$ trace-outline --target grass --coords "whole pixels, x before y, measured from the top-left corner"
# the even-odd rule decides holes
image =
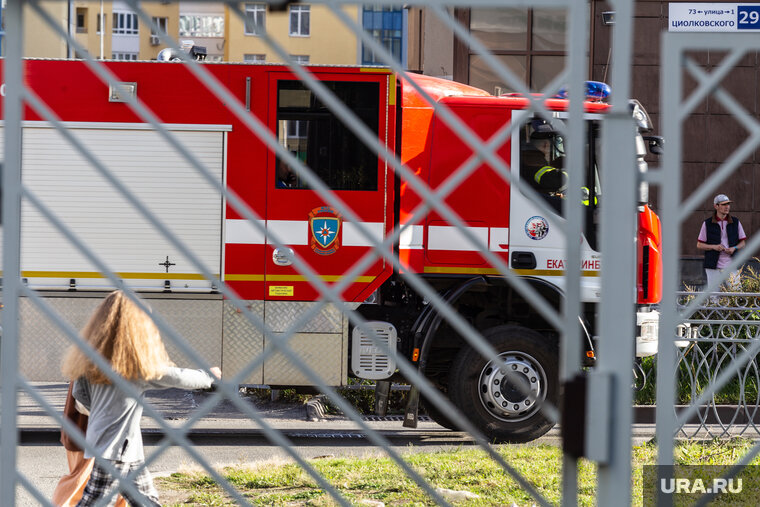
[[[404,460],[433,487],[474,493],[480,496],[460,503],[469,506],[533,505],[534,500],[514,479],[480,449],[461,448],[436,452],[411,452],[404,455]],[[387,458],[345,458],[311,459],[310,464],[353,505],[361,505],[362,501],[379,501],[388,506],[431,506],[437,504],[394,462]],[[283,462],[272,462],[255,465],[222,467],[218,472],[253,505],[332,506],[337,504],[331,496],[319,487],[314,479],[296,464]],[[561,448],[548,445],[506,445],[495,447],[499,454],[549,502],[558,506],[561,500],[562,460]],[[197,471],[183,471],[156,480],[162,499],[170,506],[219,506],[236,505],[224,490],[204,473]],[[677,443],[675,463],[694,465],[728,465],[736,463],[752,446],[752,441],[739,440]],[[656,464],[657,447],[652,443],[632,448],[632,506],[642,506],[642,466]],[[596,464],[580,459],[578,477],[578,506],[596,506]],[[760,464],[759,457],[752,464]]]

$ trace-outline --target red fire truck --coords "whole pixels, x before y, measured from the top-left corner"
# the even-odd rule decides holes
[[[516,96],[494,96],[469,86],[423,76],[400,79],[385,68],[309,66],[311,74],[432,192],[440,188],[475,151],[440,114],[443,105],[485,143],[509,121],[520,124],[494,151],[510,172],[539,191],[547,206],[540,207],[483,160],[444,199],[469,231],[469,237],[441,210],[418,212],[424,200],[409,178],[400,174],[285,65],[201,64],[281,146],[310,169],[341,201],[331,203],[226,104],[229,98],[209,91],[184,63],[105,62],[122,87],[109,87],[81,61],[25,60],[24,81],[77,140],[74,144],[61,134],[44,111],[27,104],[23,128],[23,185],[129,287],[133,288],[211,364],[221,364],[226,378],[235,376],[272,344],[203,273],[213,273],[275,334],[294,332],[288,343],[300,360],[330,385],[342,386],[353,376],[383,382],[400,379],[396,357],[404,356],[492,440],[525,442],[544,434],[553,424],[537,409],[544,400],[559,402],[558,357],[560,334],[505,278],[487,255],[496,256],[556,308],[561,304],[565,265],[561,210],[562,184],[548,191],[539,180],[550,171],[566,179],[562,127],[568,104],[566,99],[547,99],[548,118],[527,114],[528,99]],[[76,328],[80,328],[100,297],[115,285],[27,198],[22,205],[22,280]],[[601,265],[595,218],[605,208],[596,166],[601,123],[607,104],[587,102],[585,233],[582,244],[582,322],[586,364],[593,364]],[[656,354],[658,314],[649,307],[660,300],[660,224],[642,191],[638,239],[638,337],[630,350],[640,356]],[[71,340],[30,301],[22,297],[20,371],[30,379],[57,380],[61,353]],[[499,364],[483,358],[404,276],[415,272],[502,355]],[[239,378],[242,384],[306,387],[312,384],[303,368],[278,351]],[[366,255],[376,255],[345,286],[339,303],[323,301],[301,266],[305,265],[329,286],[341,281]],[[92,164],[97,159],[180,240],[181,246],[155,227]],[[636,104],[638,169],[646,171],[647,146],[658,146],[643,108]],[[187,158],[124,101],[132,93],[192,156]],[[357,310],[389,347],[379,347],[346,317],[345,310]],[[223,186],[253,210],[258,223],[252,223],[218,191]],[[372,247],[402,228],[389,259],[375,254]],[[524,377],[524,389],[517,389],[504,372],[503,363]],[[446,414],[428,405],[428,414],[448,426]],[[208,168],[210,179],[199,174],[192,159]],[[486,255],[469,239],[474,236],[490,253]],[[178,363],[184,362],[181,352],[169,346]],[[313,309],[310,320],[298,318]]]

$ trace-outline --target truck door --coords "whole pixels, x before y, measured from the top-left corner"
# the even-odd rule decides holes
[[[457,227],[436,210],[429,212],[425,224],[425,272],[440,274],[493,274],[497,273],[480,251],[482,246],[487,247],[492,254],[506,261],[509,248],[508,237],[509,186],[505,179],[488,164],[480,162],[446,197],[445,204],[461,218],[469,233],[480,240],[480,245],[474,243]],[[431,189],[437,190],[471,161],[475,151],[461,137],[437,115],[434,120],[430,161],[429,182]],[[441,101],[485,143],[502,128],[510,112],[507,108],[497,106],[493,100],[472,99],[465,97],[451,97]],[[505,142],[495,150],[495,154],[503,160],[508,160],[509,143]]]
[[[545,119],[521,114],[515,121],[521,122],[521,128],[513,134],[512,171],[535,189],[550,209],[548,213],[539,209],[532,200],[518,191],[513,191],[510,212],[510,265],[514,271],[525,275],[542,277],[557,285],[562,285],[566,261],[564,223],[561,215],[562,203],[571,194],[566,191],[570,168],[565,165],[565,149],[563,136]],[[596,249],[596,216],[601,194],[596,167],[596,133],[598,128],[592,120],[587,127],[589,137],[580,148],[584,150],[586,161],[584,172],[583,203],[585,230],[581,239],[582,285],[587,288],[589,294],[597,290],[598,284],[596,280],[601,264],[600,256]],[[555,113],[554,124],[561,124],[564,113]]]
[[[319,294],[298,266],[306,264],[328,284],[340,281],[351,268],[372,250],[370,240],[361,233],[360,226],[364,227],[377,242],[381,241],[393,225],[393,177],[388,164],[354,134],[351,128],[306,85],[287,72],[272,72],[269,79],[269,124],[281,146],[305,165],[337,195],[342,203],[336,204],[319,195],[302,175],[270,150],[267,162],[267,199],[266,300],[312,301],[319,298]],[[351,72],[319,73],[318,78],[385,146],[393,150],[395,78],[386,72],[361,72],[351,68]],[[393,266],[381,258],[377,258],[362,269],[343,293],[344,301],[364,301],[390,275]],[[292,249],[296,261],[291,263],[282,256]],[[349,210],[357,216],[350,219]],[[275,238],[282,243],[278,248]]]

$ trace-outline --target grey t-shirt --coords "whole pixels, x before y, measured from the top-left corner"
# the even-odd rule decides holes
[[[94,384],[81,377],[74,382],[73,393],[74,398],[82,403],[90,412],[86,436],[87,443],[94,448],[99,456],[114,461],[132,462],[144,460],[144,455],[140,423],[144,406],[135,398],[127,395],[116,386],[111,384]],[[209,388],[215,379],[202,370],[169,367],[161,378],[150,381],[139,380],[129,382],[140,394],[141,401],[144,400],[144,391],[154,389],[177,388],[192,389]],[[94,457],[92,453],[85,449],[85,458]]]

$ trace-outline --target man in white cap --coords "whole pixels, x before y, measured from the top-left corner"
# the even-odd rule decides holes
[[[731,262],[731,258],[737,251],[745,246],[746,235],[739,219],[730,215],[730,206],[732,202],[725,194],[719,194],[714,199],[715,214],[703,222],[698,238],[697,249],[705,251],[704,266],[708,285],[722,276],[721,272]],[[739,270],[731,273],[728,278],[729,286],[732,290],[738,290],[740,286]]]

